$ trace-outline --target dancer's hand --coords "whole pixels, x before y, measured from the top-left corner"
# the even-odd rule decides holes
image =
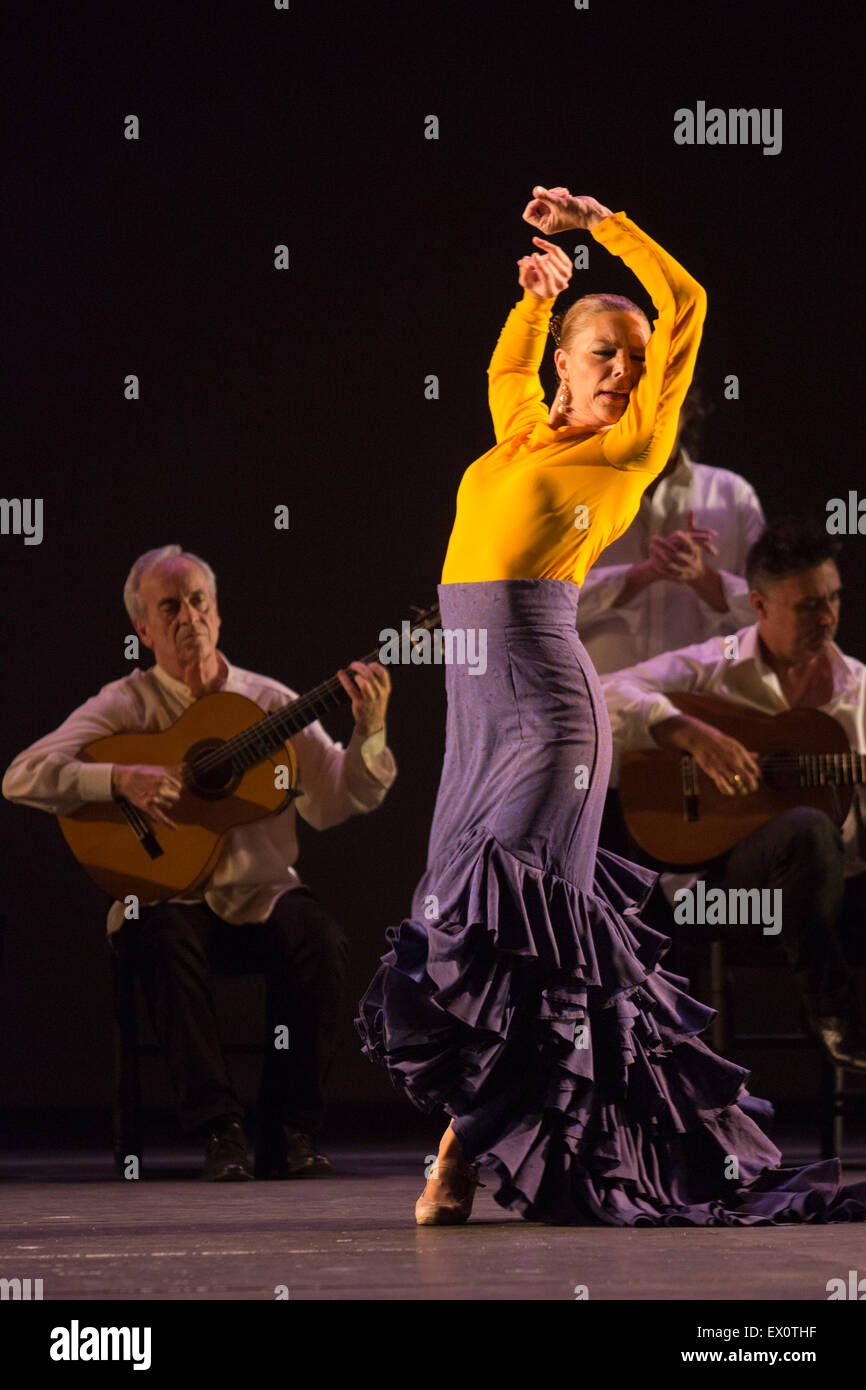
[[[560,247],[539,237],[532,237],[533,243],[546,249],[546,253],[534,253],[519,259],[519,284],[537,298],[542,299],[555,297],[567,287],[573,271],[573,266],[570,258]]]
[[[522,215],[524,219],[547,235],[552,235],[570,229],[589,229],[604,218],[612,215],[611,211],[591,196],[572,196],[567,189],[560,187],[549,189],[537,184],[533,190],[533,198],[527,205]]]

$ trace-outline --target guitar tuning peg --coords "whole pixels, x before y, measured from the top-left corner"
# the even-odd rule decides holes
[[[440,617],[439,606],[437,603],[425,609],[415,605],[408,605],[414,617],[414,621],[419,623],[424,622],[428,628],[439,624]]]

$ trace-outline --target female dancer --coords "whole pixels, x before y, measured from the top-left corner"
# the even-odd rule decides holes
[[[610,730],[599,681],[575,631],[579,586],[599,552],[630,525],[646,485],[664,468],[696,358],[707,299],[699,284],[628,218],[567,190],[536,187],[523,218],[548,235],[579,226],[626,264],[646,288],[658,313],[653,330],[638,307],[620,296],[586,295],[564,315],[555,358],[560,388],[549,412],[537,377],[554,298],[569,283],[572,262],[558,246],[536,235],[537,252],[518,261],[523,298],[510,313],[489,366],[489,393],[497,445],[468,468],[462,480],[439,592],[443,627],[486,631],[487,672],[449,664],[446,750],[424,875],[416,889],[411,917],[386,933],[392,946],[363,998],[357,1023],[365,1049],[423,1110],[441,1106],[452,1118],[415,1214],[420,1225],[466,1221],[481,1165],[499,1177],[496,1201],[529,1219],[580,1224],[721,1224],[866,1218],[866,1183],[839,1192],[838,1160],[782,1171],[779,1152],[749,1115],[771,1109],[744,1090],[748,1072],[713,1054],[699,1037],[713,1013],[683,992],[688,982],[659,967],[670,942],[638,918],[656,876],[597,847],[610,761]]]

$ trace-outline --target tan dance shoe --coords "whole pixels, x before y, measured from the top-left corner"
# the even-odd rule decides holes
[[[462,1224],[469,1220],[476,1188],[486,1186],[478,1179],[478,1169],[467,1164],[462,1159],[435,1161],[430,1171],[427,1186],[415,1205],[415,1217],[417,1225],[450,1224]],[[431,1183],[438,1189],[433,1195],[427,1196]]]

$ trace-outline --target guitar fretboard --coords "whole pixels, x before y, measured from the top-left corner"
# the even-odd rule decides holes
[[[251,727],[227,741],[221,750],[221,758],[230,757],[234,768],[239,772],[247,770],[262,761],[283,744],[286,740],[323,714],[349,698],[338,678],[334,675],[304,695],[266,716]],[[361,658],[365,665],[379,660],[379,649]]]
[[[800,785],[808,787],[831,785],[863,784],[866,780],[866,755],[851,751],[823,754],[797,754]]]
[[[239,775],[265,760],[291,737],[334,706],[349,700],[348,694],[336,674],[305,694],[266,716],[238,734],[194,759],[194,769],[187,768],[184,775],[187,780],[228,765],[234,773]],[[416,619],[412,625],[407,624],[409,642],[414,647],[419,640],[419,634],[437,628],[441,620],[438,605],[434,605]],[[380,660],[380,651],[379,647],[360,659],[367,666]]]

